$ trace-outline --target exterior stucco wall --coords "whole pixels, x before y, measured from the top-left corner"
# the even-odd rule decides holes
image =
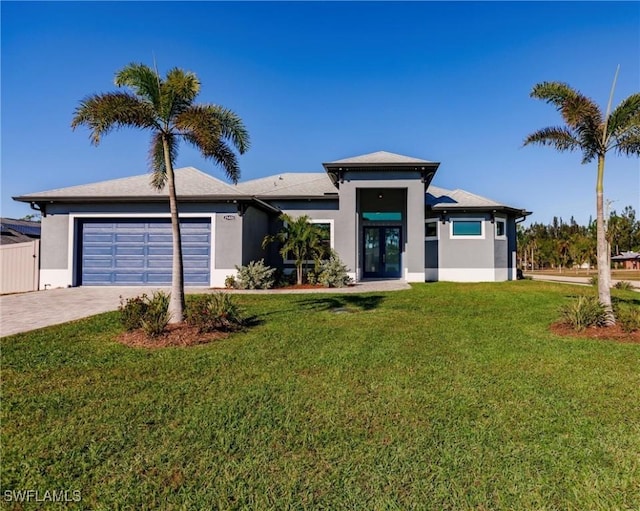
[[[495,281],[494,253],[494,236],[493,225],[488,214],[475,212],[473,213],[463,213],[447,214],[445,223],[439,221],[439,280],[450,281]],[[478,219],[483,221],[484,237],[466,239],[453,237],[451,231],[451,221],[456,219]]]
[[[69,227],[69,216],[64,213],[49,214],[42,218],[41,231],[41,254],[40,265],[41,269],[54,269],[59,270],[68,268],[68,249]]]
[[[249,207],[242,217],[242,265],[246,265],[250,262],[259,260],[266,257],[266,251],[261,248],[262,241],[269,232],[269,215],[263,211],[253,207]]]
[[[235,274],[235,266],[242,264],[243,249],[242,245],[243,237],[243,219],[235,212],[233,213],[217,213],[215,220],[215,233],[213,242],[214,246],[213,249],[215,253],[214,260],[215,271],[220,274],[218,277]]]
[[[403,190],[406,197],[403,214],[402,277],[409,281],[425,281],[424,259],[425,255],[424,234],[424,186],[419,172],[411,171],[392,172],[354,171],[344,173],[344,181],[340,183],[340,225],[336,227],[336,245],[348,258],[342,260],[351,268],[356,268],[355,277],[361,279],[362,253],[360,248],[362,235],[359,216],[362,212],[357,190],[376,189],[380,190],[391,189]]]
[[[77,270],[81,241],[78,237],[77,224],[84,218],[137,217],[169,217],[169,203],[59,203],[49,204],[42,223],[41,289],[77,285]],[[212,285],[223,285],[225,275],[235,272],[235,264],[242,264],[242,222],[238,220],[237,205],[231,202],[221,202],[183,203],[179,204],[180,215],[192,217],[201,215],[212,219],[213,235],[211,278]],[[235,220],[224,220],[231,217]],[[216,240],[220,241],[219,247]]]

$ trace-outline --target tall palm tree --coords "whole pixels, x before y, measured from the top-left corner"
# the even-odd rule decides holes
[[[524,145],[532,144],[549,145],[560,151],[580,150],[583,156],[582,163],[585,164],[597,159],[596,208],[598,286],[599,301],[603,304],[607,313],[607,323],[615,324],[610,295],[611,273],[605,227],[603,201],[603,184],[605,157],[609,150],[621,155],[632,156],[640,156],[640,93],[633,94],[624,100],[611,112],[612,92],[607,111],[604,115],[598,105],[591,99],[564,83],[556,82],[543,82],[534,86],[530,95],[534,98],[543,100],[555,106],[561,115],[565,126],[543,128],[526,137]]]
[[[280,219],[283,223],[283,227],[279,232],[274,235],[265,236],[262,243],[263,248],[273,242],[280,242],[280,248],[279,252],[283,259],[293,258],[296,268],[297,284],[302,284],[303,278],[303,267],[308,260],[312,259],[316,260],[326,255],[327,247],[323,242],[324,238],[324,232],[320,226],[312,223],[307,215],[294,218],[286,214],[281,214]]]
[[[195,104],[194,101],[200,90],[200,82],[194,73],[175,68],[167,72],[166,77],[161,78],[157,71],[143,64],[132,63],[117,72],[115,78],[115,85],[129,90],[90,95],[82,100],[74,115],[71,125],[73,130],[82,124],[90,129],[90,139],[93,145],[99,145],[102,136],[115,129],[131,127],[149,131],[151,135],[149,154],[152,186],[159,190],[168,185],[168,190],[173,239],[173,265],[171,298],[169,306],[172,323],[184,321],[184,288],[181,240],[174,169],[180,139],[185,141],[199,150],[203,157],[210,159],[222,167],[229,179],[236,183],[241,173],[233,147],[241,154],[249,148],[249,135],[241,119],[232,111],[220,106],[211,104]]]

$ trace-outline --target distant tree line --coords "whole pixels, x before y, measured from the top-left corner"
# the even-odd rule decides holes
[[[590,219],[587,225],[579,225],[572,216],[567,224],[562,218],[554,217],[551,224],[534,223],[527,227],[518,226],[518,266],[524,270],[541,269],[559,269],[579,267],[595,267],[597,262],[596,237],[596,222]],[[606,224],[606,234],[610,255],[617,255],[624,251],[640,251],[640,222],[636,217],[636,212],[631,206],[627,206],[619,213],[612,211]]]

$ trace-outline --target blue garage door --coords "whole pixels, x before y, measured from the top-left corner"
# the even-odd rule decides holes
[[[82,285],[170,285],[172,274],[172,237],[170,219],[152,219],[120,220],[84,220],[80,225],[81,247],[81,266],[80,273]],[[181,226],[185,286],[208,286],[210,281],[211,224],[209,219],[182,219]]]

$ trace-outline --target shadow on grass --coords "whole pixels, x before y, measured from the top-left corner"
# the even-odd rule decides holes
[[[259,316],[257,315],[253,315],[244,319],[243,324],[243,329],[247,330],[261,325],[265,324],[265,320]]]
[[[297,302],[302,309],[308,310],[321,311],[350,312],[367,311],[375,309],[380,305],[384,298],[382,295],[350,295],[347,294],[338,296],[311,298],[306,298]]]

